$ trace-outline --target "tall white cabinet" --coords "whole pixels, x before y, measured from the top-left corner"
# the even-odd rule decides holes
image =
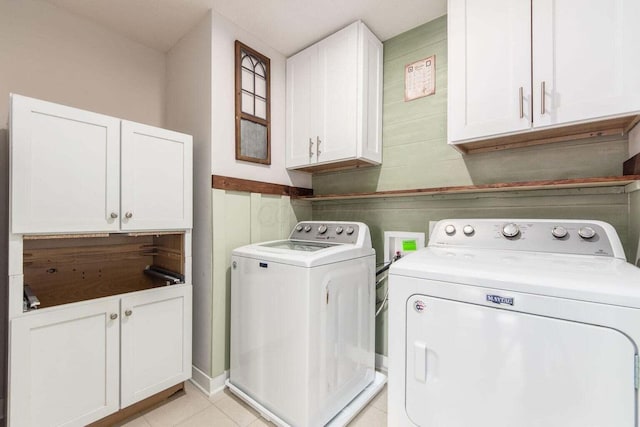
[[[487,138],[607,120],[640,113],[640,81],[636,76],[640,63],[640,56],[632,54],[640,44],[640,27],[636,24],[640,12],[640,2],[633,0],[488,0],[480,4],[463,0],[448,0],[449,79],[448,83],[449,97],[449,143],[459,144]]]
[[[382,44],[362,21],[358,21],[287,59],[286,142],[286,168],[313,171],[382,163]]]
[[[10,129],[11,153],[9,272],[9,331],[8,426],[84,426],[165,390],[191,377],[192,288],[191,283],[192,145],[191,136],[12,94]],[[36,310],[24,299],[26,289],[40,300]]]

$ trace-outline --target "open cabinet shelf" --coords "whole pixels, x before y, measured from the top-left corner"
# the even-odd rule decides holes
[[[175,234],[131,236],[114,234],[100,237],[56,239],[46,238],[35,238],[25,239],[23,245],[23,260],[24,282],[40,301],[40,309],[59,305],[165,286],[167,282],[144,273],[147,268],[154,266],[173,272],[177,275],[184,275],[184,235],[180,232]]]

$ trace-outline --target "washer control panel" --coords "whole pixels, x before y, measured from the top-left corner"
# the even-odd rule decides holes
[[[429,240],[429,246],[460,247],[547,252],[567,254],[590,255],[624,258],[624,252],[617,234],[611,225],[600,221],[577,220],[517,219],[451,219],[439,221],[436,225]]]
[[[298,223],[290,234],[289,239],[297,240],[324,241],[339,243],[347,243],[354,244],[357,242],[360,230],[359,224],[351,223],[321,222],[308,221]]]

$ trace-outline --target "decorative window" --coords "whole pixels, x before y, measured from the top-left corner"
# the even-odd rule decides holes
[[[235,45],[235,79],[236,99],[235,103],[236,159],[270,165],[270,59],[236,40]]]

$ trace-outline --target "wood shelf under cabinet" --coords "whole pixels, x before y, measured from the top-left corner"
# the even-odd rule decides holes
[[[24,284],[29,286],[40,302],[40,308],[49,307],[164,286],[164,282],[144,274],[145,268],[152,265],[184,275],[183,233],[147,235],[134,236],[119,234],[114,234],[103,237],[89,237],[51,238],[51,236],[32,237],[23,241],[23,262]]]
[[[465,154],[471,154],[548,144],[596,137],[618,135],[622,136],[627,133],[640,122],[640,114],[584,123],[538,130],[528,130],[517,134],[487,138],[466,142],[450,144],[459,151]]]

